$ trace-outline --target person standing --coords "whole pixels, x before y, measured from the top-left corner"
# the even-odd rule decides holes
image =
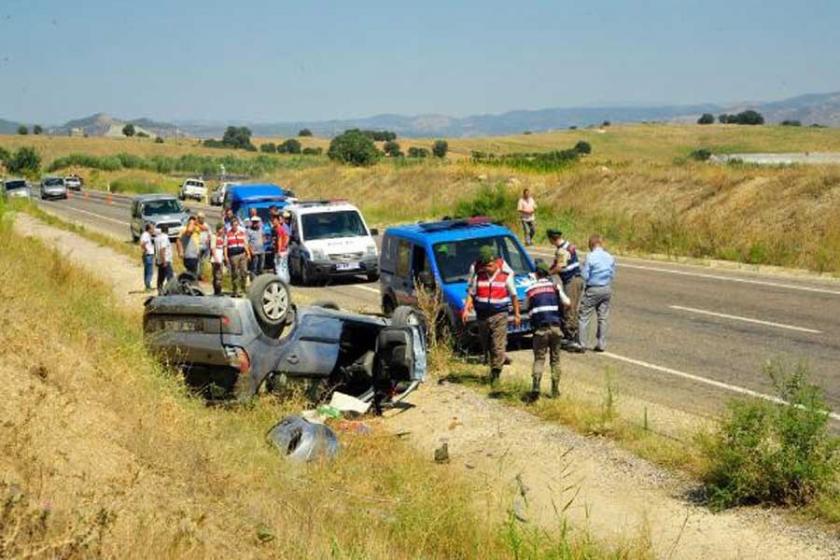
[[[230,231],[232,222],[235,217],[232,208],[226,208],[223,213],[223,222],[226,232]]]
[[[140,244],[144,271],[144,283],[145,291],[148,292],[152,290],[151,282],[154,270],[154,260],[155,250],[152,235],[154,228],[154,224],[147,223],[144,228],[139,240]]]
[[[218,296],[222,295],[222,288],[223,270],[225,258],[225,250],[226,232],[224,222],[217,225],[215,238],[211,239],[212,249],[211,254],[212,280],[214,295]]]
[[[563,290],[570,300],[570,305],[563,318],[563,331],[565,338],[565,346],[570,350],[576,352],[582,351],[579,335],[579,312],[580,302],[584,287],[584,283],[581,274],[579,259],[575,245],[564,239],[562,231],[550,229],[546,232],[550,241],[555,247],[555,256],[549,272],[557,279],[557,283],[562,285]]]
[[[212,249],[211,242],[212,235],[209,226],[206,222],[206,215],[202,212],[198,212],[196,225],[198,238],[199,256],[198,269],[198,280],[203,280],[203,275],[204,263],[210,258]]]
[[[615,258],[603,248],[603,241],[600,235],[594,233],[589,240],[590,251],[582,268],[582,277],[586,287],[581,301],[580,316],[580,331],[581,343],[584,348],[590,348],[588,342],[589,337],[588,328],[593,312],[597,315],[597,338],[595,346],[591,348],[597,352],[603,352],[606,348],[607,327],[612,291],[612,285],[615,275]]]
[[[535,200],[531,195],[529,189],[524,189],[522,196],[519,200],[517,205],[517,209],[519,213],[524,235],[525,245],[531,246],[536,232],[536,219],[535,214],[537,207]]]
[[[231,271],[231,279],[232,283],[233,297],[238,297],[245,292],[246,284],[246,280],[248,272],[247,267],[250,254],[247,238],[247,234],[240,228],[238,219],[234,217],[231,221],[230,226],[230,231],[226,234],[225,253],[225,258]]]
[[[264,268],[265,248],[265,237],[260,216],[251,216],[250,226],[247,232],[248,236],[248,243],[251,251],[250,264],[250,276],[252,280],[262,273]]]
[[[161,294],[163,286],[174,276],[173,269],[173,256],[171,243],[168,234],[168,226],[163,225],[154,238],[155,261],[157,266],[157,287],[158,295]]]
[[[533,402],[539,398],[542,375],[544,369],[546,352],[548,352],[551,376],[551,398],[559,397],[560,363],[561,342],[563,337],[561,326],[563,311],[561,307],[568,308],[570,301],[560,285],[550,280],[550,266],[544,262],[538,262],[536,269],[536,282],[529,287],[526,293],[526,302],[533,331],[533,344],[534,362],[532,372],[532,389],[528,399]]]
[[[197,278],[198,276],[198,267],[200,251],[198,244],[198,234],[197,221],[195,216],[190,216],[182,234],[176,241],[176,247],[179,257],[182,258],[185,270]]]
[[[514,324],[518,328],[521,322],[520,309],[514,282],[514,274],[512,270],[490,245],[480,247],[478,260],[471,266],[467,295],[462,313],[462,320],[465,324],[470,314],[474,309],[478,321],[485,353],[489,352],[490,382],[492,386],[496,385],[506,360],[507,332],[509,310],[512,304],[514,315]]]
[[[272,216],[272,227],[275,246],[274,247],[275,271],[281,281],[287,284],[290,282],[290,277],[288,263],[288,251],[290,236],[282,218],[279,214]]]

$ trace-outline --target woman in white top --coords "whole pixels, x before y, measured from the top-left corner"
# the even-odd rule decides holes
[[[151,284],[154,268],[154,257],[155,251],[151,233],[154,229],[153,224],[147,223],[140,237],[140,243],[144,272],[144,280],[145,290],[148,292],[152,290]]]
[[[530,189],[524,189],[522,197],[519,199],[517,209],[520,215],[526,247],[531,245],[536,232],[535,223],[535,214],[537,207],[535,200],[530,194]]]

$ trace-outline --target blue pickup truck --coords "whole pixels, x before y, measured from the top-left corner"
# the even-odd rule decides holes
[[[466,293],[470,266],[477,260],[480,248],[485,245],[493,246],[515,273],[515,281],[518,297],[522,305],[522,321],[520,327],[514,327],[512,315],[509,324],[509,335],[520,336],[530,334],[531,330],[524,304],[526,290],[534,281],[535,264],[514,234],[507,228],[493,223],[488,218],[476,217],[389,227],[384,233],[380,255],[380,287],[382,311],[388,316],[401,305],[417,306],[416,284],[432,289],[438,286],[442,297],[445,316],[439,319],[446,321],[459,346],[473,349],[479,341],[478,327],[474,315],[464,323],[461,319]]]
[[[233,212],[246,227],[250,214],[251,208],[256,209],[258,216],[261,218],[266,241],[266,266],[273,267],[273,257],[272,234],[269,209],[272,205],[282,209],[294,201],[294,192],[274,184],[237,184],[228,188],[225,193],[223,204],[223,212],[230,208]]]

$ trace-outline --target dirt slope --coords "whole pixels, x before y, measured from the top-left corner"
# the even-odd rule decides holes
[[[484,505],[508,507],[518,515],[551,530],[557,529],[561,520],[555,509],[561,510],[571,501],[566,513],[575,525],[587,524],[597,537],[612,541],[648,537],[657,558],[835,558],[840,556],[840,541],[812,531],[789,527],[775,514],[750,509],[715,514],[686,500],[689,485],[602,440],[582,437],[558,425],[542,422],[529,414],[500,405],[460,386],[429,383],[411,399],[415,406],[388,419],[394,431],[410,432],[409,439],[430,458],[441,442],[448,442],[453,469],[463,469],[466,475],[482,482],[488,490],[475,498]],[[115,292],[129,307],[136,308],[139,298],[133,295],[142,285],[140,264],[68,232],[49,227],[28,216],[18,214],[16,228],[21,233],[36,236],[54,244],[74,262],[88,268],[113,286]],[[525,488],[524,497],[516,497],[519,487]]]

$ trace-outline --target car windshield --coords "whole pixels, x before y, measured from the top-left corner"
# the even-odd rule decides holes
[[[151,200],[143,203],[144,207],[143,213],[148,216],[149,215],[174,214],[185,212],[180,203],[174,199],[163,199],[161,200]]]
[[[21,180],[19,181],[9,181],[5,182],[5,186],[6,190],[12,190],[26,187],[26,182]]]
[[[270,211],[268,207],[253,207],[262,221],[263,225],[271,223]],[[240,223],[245,225],[247,227],[250,221],[250,209],[243,208],[240,212],[239,217]]]
[[[301,219],[304,239],[311,240],[361,236],[367,236],[368,233],[358,211],[352,210],[325,212],[306,214],[302,215]]]
[[[62,186],[63,184],[63,179],[59,178],[48,178],[50,179],[45,179],[43,183],[45,187],[46,186]]]
[[[531,265],[527,257],[511,236],[497,236],[495,237],[480,238],[434,244],[434,253],[437,266],[444,284],[469,281],[469,268],[478,259],[480,248],[485,245],[490,245],[518,275],[524,275],[532,272]]]

